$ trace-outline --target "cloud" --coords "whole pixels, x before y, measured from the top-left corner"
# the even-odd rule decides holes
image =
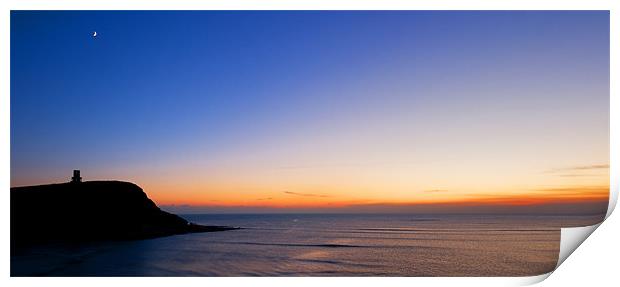
[[[543,173],[551,174],[562,177],[582,177],[597,176],[602,174],[596,172],[598,171],[609,169],[609,164],[596,164],[592,165],[574,166],[569,167],[549,169]]]
[[[558,174],[558,176],[563,177],[585,177],[596,176],[596,174]]]
[[[261,198],[255,199],[258,201],[270,200],[274,199],[271,197],[267,197],[269,198]]]
[[[288,191],[284,191],[284,193],[291,195],[294,195],[308,197],[330,197],[326,195],[317,194],[307,193],[301,193]]]
[[[597,164],[595,165],[575,166],[570,167],[558,168],[551,169],[546,171],[546,173],[555,173],[568,172],[572,171],[574,172],[596,170],[607,169],[609,168],[609,164]]]
[[[432,190],[424,190],[424,192],[429,193],[447,192],[449,190],[441,189],[434,189]]]
[[[599,194],[603,194],[607,195],[609,192],[609,186],[576,186],[574,187],[564,187],[546,188],[532,189],[535,191],[542,192],[550,194],[559,194],[557,193],[564,194],[593,194],[591,193]]]

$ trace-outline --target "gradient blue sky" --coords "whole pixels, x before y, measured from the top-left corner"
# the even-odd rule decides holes
[[[298,193],[300,200],[364,203],[420,201],[432,190],[446,198],[498,193],[518,196],[549,188],[605,186],[609,174],[558,176],[553,170],[609,164],[609,13],[605,11],[522,12],[433,11],[312,11],[179,11],[175,12],[97,11],[12,11],[11,16],[11,186],[66,181],[72,169],[80,168],[87,179],[115,179],[135,181],[157,201],[166,204],[212,204],[261,205],[266,201]],[[280,199],[279,207],[296,201]]]

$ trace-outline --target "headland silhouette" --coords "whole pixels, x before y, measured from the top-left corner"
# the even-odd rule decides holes
[[[90,241],[142,239],[188,233],[232,230],[238,228],[225,226],[205,226],[192,223],[176,215],[160,210],[154,202],[150,200],[141,188],[134,183],[119,181],[88,181],[82,182],[79,170],[75,170],[71,182],[63,183],[11,188],[10,208],[11,234],[11,248],[12,252],[35,245],[55,243],[66,243],[71,244]]]

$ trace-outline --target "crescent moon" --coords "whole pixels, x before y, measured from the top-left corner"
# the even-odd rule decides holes
[[[93,37],[96,37],[97,36],[97,32],[96,31],[93,33]]]

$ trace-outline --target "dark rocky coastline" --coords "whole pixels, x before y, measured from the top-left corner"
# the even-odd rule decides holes
[[[12,252],[37,245],[55,243],[78,243],[95,241],[143,239],[187,233],[223,231],[238,228],[223,226],[204,226],[191,223],[176,215],[160,210],[153,201],[149,199],[140,187],[132,183],[119,181],[87,181],[11,188],[10,209],[11,234],[10,239]]]

